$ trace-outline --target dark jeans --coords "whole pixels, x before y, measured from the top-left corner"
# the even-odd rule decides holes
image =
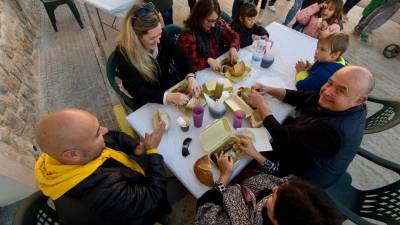
[[[238,11],[239,11],[239,7],[242,5],[242,1],[244,0],[234,0],[232,8],[232,16],[233,20],[235,18]],[[268,1],[269,0],[262,0],[261,2],[260,9],[265,9],[266,5]],[[268,6],[271,6],[275,4],[276,0],[270,0],[268,4]],[[257,6],[259,1],[260,0],[254,0],[254,4]],[[194,0],[188,0],[188,2],[191,1],[196,1]],[[189,4],[190,6],[190,3]]]
[[[172,24],[173,24],[173,9],[171,6],[170,8],[160,11],[162,15],[164,22],[165,25]]]
[[[193,8],[196,2],[196,0],[188,0],[188,4],[191,10]]]
[[[344,5],[343,8],[343,13],[346,14],[357,4],[362,0],[347,0]]]

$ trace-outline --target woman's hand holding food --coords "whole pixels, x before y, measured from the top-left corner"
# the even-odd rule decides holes
[[[179,106],[184,105],[188,103],[190,99],[189,96],[186,95],[178,92],[173,92],[175,93],[168,93],[166,99],[167,97],[167,102],[174,104]]]
[[[216,157],[219,170],[220,170],[220,175],[219,182],[225,185],[226,186],[232,173],[233,169],[234,162],[232,158],[228,153],[220,152]]]
[[[218,72],[222,71],[222,69],[221,65],[217,60],[212,58],[208,58],[207,61],[212,70]]]
[[[232,47],[233,48],[230,48],[228,55],[228,59],[231,64],[234,64],[232,63],[237,61],[237,57],[238,53],[236,48]]]
[[[192,97],[196,97],[196,98],[200,96],[201,92],[201,87],[197,85],[196,79],[192,76],[191,76],[187,78],[188,84],[187,90],[186,91],[188,95],[188,96]]]

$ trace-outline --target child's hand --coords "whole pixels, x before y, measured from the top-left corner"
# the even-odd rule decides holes
[[[253,34],[252,35],[252,40],[255,41],[260,39],[261,37],[257,35]]]
[[[328,27],[328,25],[327,21],[323,20],[322,20],[319,25],[320,30],[326,30]]]
[[[306,69],[308,72],[309,68],[310,70],[311,64],[307,59],[306,62]]]
[[[319,4],[320,11],[321,10],[322,10],[326,8],[327,8],[327,6],[326,2],[323,2]]]
[[[307,64],[302,60],[301,60],[297,62],[295,66],[296,72],[297,73],[299,73],[301,71],[306,71],[307,69]]]

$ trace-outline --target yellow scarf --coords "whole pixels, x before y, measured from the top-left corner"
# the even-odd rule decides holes
[[[69,165],[63,164],[46,154],[42,153],[35,165],[35,175],[38,181],[40,190],[42,191],[44,195],[49,196],[51,199],[56,200],[83,180],[89,176],[109,158],[111,158],[121,163],[132,170],[144,175],[144,171],[138,163],[128,157],[125,153],[108,148],[104,148],[100,156],[84,165]]]

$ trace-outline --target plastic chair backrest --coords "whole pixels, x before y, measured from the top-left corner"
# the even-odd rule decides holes
[[[370,134],[380,132],[391,128],[395,126],[400,123],[400,101],[391,99],[384,99],[371,96],[368,96],[368,101],[374,102],[383,105],[383,108],[367,118],[366,123],[364,130],[364,134]]]
[[[169,24],[164,27],[165,32],[176,42],[177,39],[179,34],[181,34],[183,30],[183,28],[174,24]]]
[[[34,193],[23,201],[18,209],[13,221],[13,225],[46,225],[44,224],[53,225],[60,225],[63,223],[59,219],[56,211],[47,204],[48,198],[39,191]]]
[[[363,217],[372,219],[389,224],[400,224],[400,180],[395,181],[395,182],[379,188],[371,190],[359,190],[351,186],[351,176],[346,172],[333,186],[329,187],[326,191],[343,215],[358,225],[373,225],[362,217]],[[397,164],[384,159],[371,153],[361,147],[357,154],[385,168],[393,171],[400,175],[400,165]]]
[[[114,50],[109,57],[107,63],[106,72],[107,70],[107,77],[109,82],[111,86],[114,90],[122,99],[125,104],[126,105],[133,110],[135,110],[136,109],[135,104],[132,98],[131,98],[122,92],[119,87],[115,80],[115,78],[117,75],[117,64],[115,54],[115,50]]]
[[[226,23],[231,24],[233,20],[231,17],[232,16],[229,16],[226,12],[222,11],[221,10],[221,15],[220,15],[221,17]]]

